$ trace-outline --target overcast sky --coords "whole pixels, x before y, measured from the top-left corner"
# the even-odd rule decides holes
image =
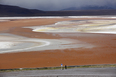
[[[102,6],[107,4],[108,5],[115,5],[116,4],[116,0],[0,0],[0,3],[3,4],[12,5],[19,6],[31,9],[38,9],[42,10],[46,11],[44,10],[48,11],[59,10],[71,7],[79,7],[89,5],[93,5]]]

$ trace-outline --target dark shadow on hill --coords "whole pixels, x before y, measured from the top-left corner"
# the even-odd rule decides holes
[[[116,10],[115,9],[101,10],[78,10],[64,11],[44,11],[33,9],[28,9],[16,6],[5,5],[1,5],[0,3],[0,17],[6,17],[21,16],[87,16],[102,15],[116,15]]]

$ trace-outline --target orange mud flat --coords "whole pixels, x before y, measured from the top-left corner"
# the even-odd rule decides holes
[[[76,41],[77,40],[88,43],[94,45],[94,47],[92,48],[76,48],[60,49],[54,50],[38,51],[24,52],[10,53],[0,54],[0,69],[20,68],[26,68],[43,67],[51,67],[60,66],[61,64],[69,66],[70,65],[82,65],[99,64],[116,64],[116,35],[114,34],[101,34],[83,33],[57,33],[55,37],[53,34],[55,33],[50,33],[34,32],[33,33],[31,29],[22,28],[20,27],[42,25],[52,24],[59,21],[74,20],[87,20],[83,18],[81,19],[68,19],[64,18],[66,19],[34,19],[16,20],[4,22],[0,22],[0,31],[2,32],[9,33],[13,34],[27,37],[31,38],[52,39],[62,39],[62,38],[74,40]],[[71,35],[76,34],[73,36]]]

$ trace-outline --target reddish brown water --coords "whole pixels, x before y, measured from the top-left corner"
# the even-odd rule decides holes
[[[116,35],[110,34],[98,34],[80,33],[61,33],[62,35],[66,35],[64,36],[60,36],[60,33],[55,36],[54,37],[52,33],[46,34],[47,33],[42,33],[32,32],[31,29],[27,29],[19,28],[23,26],[28,26],[43,25],[50,24],[54,23],[58,21],[71,20],[86,20],[84,19],[31,19],[27,20],[17,20],[4,22],[0,22],[0,31],[5,32],[32,38],[55,39],[66,38],[71,39],[76,41],[77,40],[85,42],[91,44],[95,46],[94,48],[80,48],[68,49],[62,50],[64,49],[56,50],[39,51],[27,52],[12,53],[4,54],[0,54],[0,69],[18,68],[23,68],[40,67],[45,67],[60,66],[60,64],[69,65],[79,65],[96,64],[116,64]],[[75,34],[75,36],[69,36],[73,34]]]

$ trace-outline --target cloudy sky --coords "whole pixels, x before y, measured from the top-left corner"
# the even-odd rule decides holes
[[[12,5],[19,6],[31,9],[37,9],[49,11],[59,10],[71,7],[79,7],[89,5],[95,5],[99,6],[108,5],[115,5],[116,4],[116,0],[0,0],[0,4]]]

